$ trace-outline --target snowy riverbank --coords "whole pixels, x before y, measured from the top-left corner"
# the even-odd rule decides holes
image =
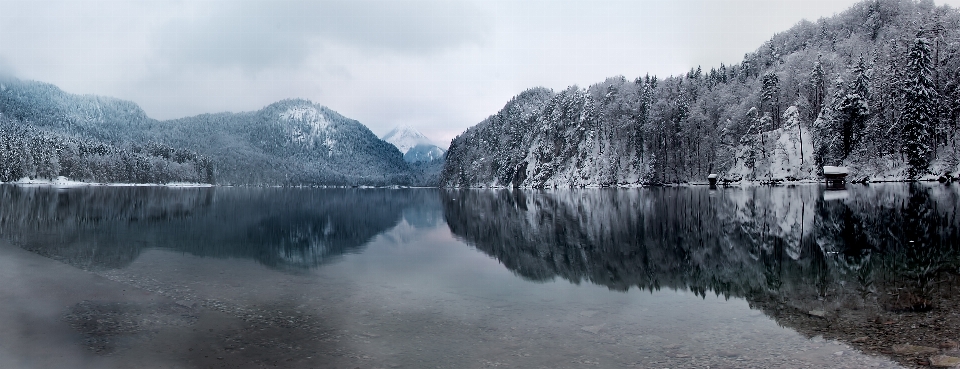
[[[10,182],[0,182],[0,184],[9,184],[21,186],[50,186],[60,188],[85,187],[92,186],[129,187],[153,187],[160,186],[164,187],[191,188],[212,187],[212,184],[202,183],[176,182],[164,183],[165,184],[155,183],[98,183],[77,181],[61,176],[53,180],[47,179],[37,179],[23,178],[19,180]]]

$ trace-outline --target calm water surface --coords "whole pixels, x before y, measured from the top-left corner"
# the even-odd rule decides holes
[[[180,188],[57,188],[0,186],[0,365],[4,368],[218,367],[369,368],[839,368],[918,366],[934,355],[959,355],[948,341],[960,339],[960,318],[957,314],[960,186],[887,184],[826,191],[820,186],[566,191]],[[925,352],[904,352],[914,345],[929,349]]]

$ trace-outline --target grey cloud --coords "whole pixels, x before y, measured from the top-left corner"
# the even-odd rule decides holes
[[[7,76],[13,76],[17,75],[16,71],[4,55],[0,55],[0,78]]]
[[[175,64],[182,62],[218,65],[236,65],[252,70],[273,66],[287,67],[299,64],[325,42],[335,42],[365,51],[385,51],[409,54],[430,53],[471,43],[481,42],[485,36],[485,13],[470,2],[434,0],[332,0],[316,1],[294,0],[248,0],[208,3],[200,15],[179,17],[163,26],[158,34],[161,57],[168,58]]]

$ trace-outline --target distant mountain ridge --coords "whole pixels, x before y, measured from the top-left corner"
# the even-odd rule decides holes
[[[248,184],[316,185],[408,185],[412,183],[411,169],[402,159],[402,154],[391,145],[379,139],[366,127],[327,108],[302,99],[288,99],[271,104],[255,112],[203,115],[164,122],[166,127],[150,132],[156,139],[188,147],[209,147],[208,151],[232,182]]]
[[[381,138],[397,147],[404,156],[404,160],[411,163],[422,162],[427,162],[442,159],[446,151],[435,144],[427,137],[412,127],[406,126],[399,126],[390,131]]]
[[[430,139],[415,129],[409,126],[398,126],[390,131],[381,138],[397,147],[401,153],[405,153],[414,147],[420,144],[433,144]]]
[[[303,99],[282,100],[253,112],[207,114],[165,121],[151,119],[133,102],[97,96],[69,94],[50,84],[4,77],[0,81],[0,117],[13,126],[31,127],[38,135],[71,137],[72,142],[99,142],[135,153],[142,151],[141,146],[159,146],[168,151],[186,150],[204,160],[204,170],[211,174],[195,178],[224,184],[247,185],[403,185],[436,186],[436,174],[427,174],[422,168],[410,167],[396,147],[376,137],[367,127],[328,108]],[[135,178],[98,175],[93,174],[79,179],[95,181],[115,180],[137,182]],[[27,176],[50,176],[64,175],[58,168],[33,172]],[[69,158],[46,154],[54,162],[68,162]],[[163,168],[164,153],[151,168]]]

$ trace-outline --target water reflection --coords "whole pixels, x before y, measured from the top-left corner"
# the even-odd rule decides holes
[[[397,225],[403,219],[417,226],[435,226],[440,219],[437,192],[424,190],[288,189],[183,188],[141,187],[56,189],[47,187],[0,186],[0,231],[4,237],[29,250],[82,268],[94,270],[121,268],[131,263],[147,248],[165,248],[208,257],[250,258],[272,267],[297,269],[314,267],[330,261],[345,253],[358,252],[375,236]]]
[[[329,263],[344,254],[362,252],[374,238],[404,223],[410,226],[384,238],[407,236],[404,230],[435,230],[447,225],[454,236],[500,261],[502,265],[524,279],[541,282],[553,280],[597,284],[616,291],[677,289],[746,299],[751,307],[806,335],[840,339],[867,351],[886,353],[895,345],[907,342],[938,348],[944,339],[960,339],[960,317],[952,312],[960,302],[960,223],[960,186],[890,184],[849,187],[842,191],[826,191],[818,186],[733,188],[659,188],[636,190],[531,191],[434,190],[177,188],[146,187],[61,189],[0,186],[0,236],[23,248],[89,270],[126,268],[149,248],[161,248],[204,257],[252,259],[276,269],[300,271]],[[483,285],[468,267],[458,279],[442,274],[450,265],[471,267],[423,256],[441,254],[442,235],[430,240],[423,233],[392,244],[417,244],[417,260],[399,258],[411,250],[378,249],[385,257],[372,257],[347,266],[368,268],[372,279],[382,273],[401,280],[406,267],[434,271],[458,292]],[[596,335],[601,323],[584,321],[578,331]],[[521,282],[515,289],[528,295],[543,286]],[[344,305],[343,311],[366,311],[369,299],[358,305]],[[415,279],[425,291],[433,288],[429,278]],[[351,287],[335,287],[337,296],[356,292]],[[407,285],[388,301],[404,301]],[[432,296],[412,304],[420,307],[437,299]],[[238,288],[245,290],[256,281],[246,280]],[[539,308],[520,318],[538,317]],[[918,357],[896,357],[915,364]],[[156,280],[169,271],[157,268]]]
[[[824,335],[849,341],[868,351],[888,352],[892,344],[908,341],[933,345],[960,337],[960,322],[953,313],[960,291],[957,275],[960,265],[960,222],[957,217],[960,200],[960,186],[890,184],[852,187],[842,191],[826,191],[818,186],[737,188],[717,190],[701,188],[670,188],[635,191],[446,191],[442,193],[445,218],[453,234],[496,259],[519,276],[536,282],[562,278],[574,283],[589,282],[624,292],[634,287],[644,290],[687,289],[705,297],[706,293],[745,298],[756,309],[809,336]]]
[[[497,258],[517,274],[530,280],[550,280],[557,276],[576,283],[587,281],[623,291],[635,286],[642,289],[679,288],[737,296],[758,291],[775,291],[791,286],[815,286],[821,296],[827,286],[853,275],[862,289],[869,289],[877,277],[888,283],[904,278],[914,280],[918,286],[926,285],[941,271],[955,271],[958,265],[958,222],[956,216],[960,200],[956,187],[913,185],[874,186],[837,194],[814,186],[749,188],[712,191],[697,189],[654,189],[643,191],[571,191],[549,192],[497,191],[447,191],[442,194],[446,220],[453,233],[481,250]]]

